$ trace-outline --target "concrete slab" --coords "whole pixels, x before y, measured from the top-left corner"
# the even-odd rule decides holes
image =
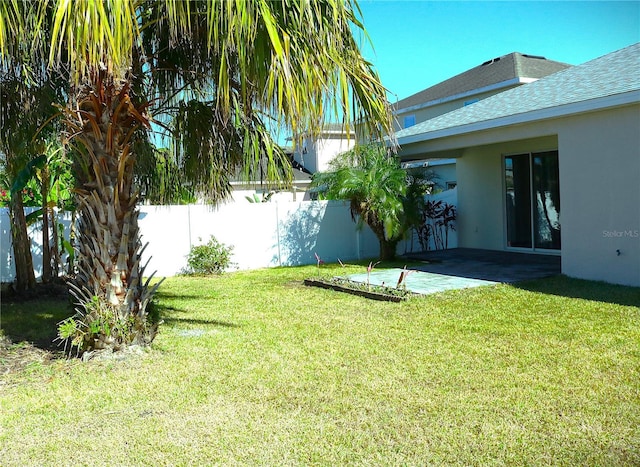
[[[498,282],[470,278],[453,276],[412,270],[405,280],[404,283],[407,289],[415,293],[422,294],[430,294],[448,290],[461,289],[495,284]],[[391,287],[395,287],[403,269],[395,268],[375,271],[377,270],[372,271],[369,282],[373,285],[385,285]],[[358,282],[367,283],[367,273],[362,274],[355,274],[348,276],[348,279]]]
[[[502,251],[456,248],[458,249],[444,250],[407,255],[407,259],[422,261],[423,264],[414,268],[421,271],[505,283],[511,283],[553,276],[561,273],[561,257],[557,255],[530,254]]]
[[[461,248],[406,255],[407,260],[419,261],[423,264],[409,268],[415,271],[409,274],[405,281],[407,289],[416,293],[427,294],[448,290],[506,283],[511,283],[553,276],[561,273],[560,255],[540,255],[499,251],[468,249]],[[402,270],[398,269],[373,270],[370,277],[370,284],[395,287]],[[366,283],[368,274],[362,273],[349,276],[351,280]]]

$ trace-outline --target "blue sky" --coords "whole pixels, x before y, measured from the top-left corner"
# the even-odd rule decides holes
[[[359,0],[365,26],[373,42],[375,53],[363,46],[363,54],[375,64],[383,83],[390,91],[389,98],[392,102],[405,97],[481,64],[487,60],[513,52],[544,56],[549,59],[576,65],[640,41],[640,1],[612,2],[585,1],[557,2],[548,1],[506,2],[464,1],[433,2],[418,0],[407,1]]]

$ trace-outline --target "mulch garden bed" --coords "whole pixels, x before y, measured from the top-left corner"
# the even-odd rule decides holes
[[[329,279],[324,278],[308,279],[304,279],[304,285],[323,288],[347,293],[375,300],[394,302],[401,302],[418,295],[404,289],[399,289],[374,285],[369,285],[364,283],[352,281],[348,279],[337,277]]]

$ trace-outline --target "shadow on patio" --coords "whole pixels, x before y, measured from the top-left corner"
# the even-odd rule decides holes
[[[486,250],[458,248],[458,249],[443,250],[405,255],[407,259],[422,261],[425,263],[411,268],[419,271],[458,278],[476,281],[486,281],[496,283],[511,283],[518,288],[534,292],[628,306],[640,307],[640,288],[570,278],[561,275],[561,257],[556,255],[545,255]],[[537,279],[550,278],[544,282]]]
[[[422,265],[411,267],[416,270],[431,273],[493,282],[512,283],[557,275],[561,274],[561,257],[556,255],[544,255],[475,249],[457,248],[451,249],[408,254],[404,257],[408,259],[426,262]]]

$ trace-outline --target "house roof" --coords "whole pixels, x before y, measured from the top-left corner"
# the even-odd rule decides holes
[[[296,168],[292,168],[292,183],[295,185],[301,185],[310,184],[312,179],[311,175],[300,170]],[[258,185],[262,185],[269,186],[269,183],[258,180],[249,180],[243,179],[241,175],[237,174],[239,175],[233,177],[230,182],[231,186]]]
[[[303,166],[293,159],[293,148],[289,146],[280,147],[287,156],[291,166],[292,172],[291,172],[293,184],[306,184],[310,183],[312,178],[311,173],[307,171]],[[232,186],[245,185],[257,185],[264,184],[260,177],[255,176],[266,172],[266,162],[263,158],[260,162],[259,173],[254,175],[251,180],[247,180],[244,175],[242,170],[238,169],[234,175],[230,177],[230,182]],[[270,183],[264,182],[265,186]]]
[[[296,134],[291,138],[313,136],[318,138],[321,136],[342,136],[346,135],[346,125],[341,123],[324,123],[320,128],[317,133],[315,133],[309,130],[305,131]],[[355,127],[353,123],[349,127],[349,132],[351,135],[355,135]]]
[[[329,132],[344,132],[345,130],[345,125],[340,123],[328,123],[324,125],[323,126],[321,130],[322,133]],[[353,125],[351,125],[351,131],[353,131]]]
[[[511,89],[397,132],[396,137],[400,145],[507,125],[545,119],[640,101],[640,42],[577,66],[568,68],[528,84]]]
[[[292,169],[293,178],[294,182],[310,182],[312,178],[312,176],[305,172],[296,168]]]
[[[454,96],[462,95],[492,87],[502,87],[538,79],[569,67],[569,64],[548,60],[543,57],[512,52],[513,53],[492,59],[480,65],[424,90],[412,95],[397,102],[394,107],[399,110],[416,106],[434,101],[439,101]],[[504,86],[495,86],[501,84]]]

